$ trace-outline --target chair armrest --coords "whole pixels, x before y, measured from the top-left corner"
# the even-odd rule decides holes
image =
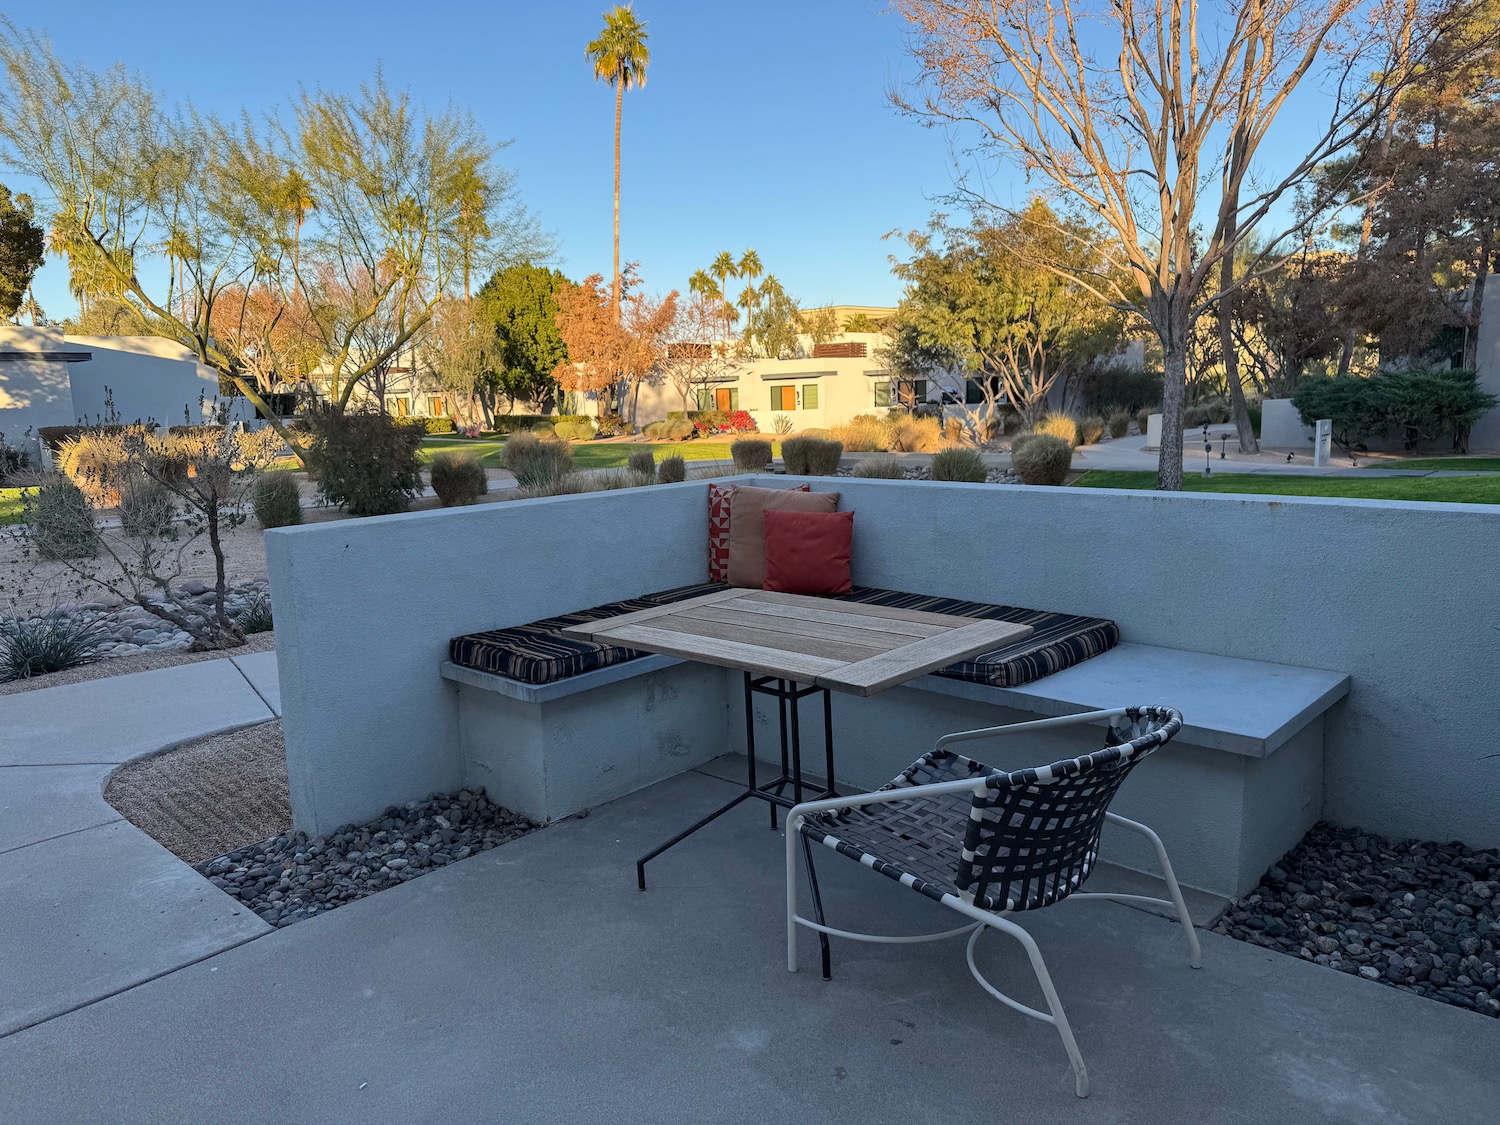
[[[1084,712],[1078,714],[1016,723],[952,733],[939,737],[935,750],[941,750],[952,744],[1011,734],[1094,722],[1121,717],[1127,713],[1128,708],[1117,708]]]
[[[788,824],[816,813],[872,804],[893,803],[922,796],[961,793],[980,794],[985,790],[987,778],[982,776],[975,778],[888,789],[824,799],[795,805],[788,813]]]

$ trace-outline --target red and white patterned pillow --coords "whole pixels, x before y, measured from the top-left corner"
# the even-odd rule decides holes
[[[712,582],[727,582],[730,536],[731,499],[736,486],[710,483],[708,493],[709,510],[708,533],[708,579]],[[810,491],[810,485],[805,484],[794,487],[794,491]]]

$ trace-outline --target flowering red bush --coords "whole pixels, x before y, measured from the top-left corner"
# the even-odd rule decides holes
[[[721,427],[724,432],[739,433],[758,432],[758,426],[747,410],[741,410],[730,411],[725,424]]]

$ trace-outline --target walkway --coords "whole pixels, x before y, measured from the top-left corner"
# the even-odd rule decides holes
[[[0,1036],[68,1011],[268,932],[270,928],[126,821],[102,799],[103,786],[115,767],[131,758],[213,734],[271,720],[281,713],[274,651],[0,696],[0,947]]]

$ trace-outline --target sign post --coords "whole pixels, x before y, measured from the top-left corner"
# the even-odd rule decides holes
[[[1332,435],[1331,430],[1332,423],[1330,419],[1320,419],[1315,422],[1314,456],[1314,467],[1328,466],[1331,458]]]

